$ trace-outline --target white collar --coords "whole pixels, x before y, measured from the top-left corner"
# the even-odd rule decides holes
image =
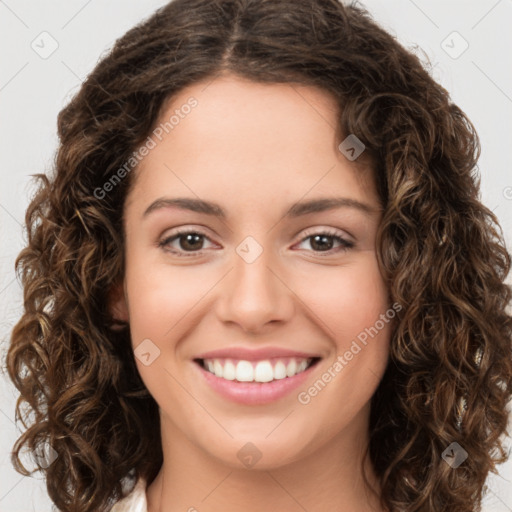
[[[115,503],[110,512],[147,512],[146,485],[146,481],[141,477],[137,482],[132,492],[124,498]]]

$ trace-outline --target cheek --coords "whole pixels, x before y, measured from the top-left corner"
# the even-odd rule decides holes
[[[185,336],[190,326],[189,318],[192,311],[205,291],[205,280],[192,277],[185,267],[174,269],[164,265],[149,265],[143,262],[137,263],[134,258],[126,270],[127,288],[129,299],[130,327],[132,346],[135,351],[137,368],[142,379],[152,395],[160,406],[171,403],[179,403],[187,398],[180,386],[175,379],[176,359],[179,340]],[[141,348],[145,342],[152,359],[149,365],[144,364],[137,356],[138,352],[144,353]]]
[[[304,389],[299,402],[305,404],[309,419],[324,416],[329,418],[329,424],[326,428],[326,436],[335,434],[341,426],[350,421],[372,397],[385,370],[388,360],[390,335],[393,316],[385,316],[392,308],[388,301],[387,289],[378,269],[378,263],[373,255],[368,254],[367,258],[361,259],[352,265],[340,266],[323,284],[321,288],[316,287],[310,294],[314,293],[315,313],[329,329],[328,333],[335,344],[335,352],[325,365],[324,371],[310,388]],[[312,419],[311,428],[316,428]],[[381,315],[387,317],[383,321]]]
[[[388,308],[388,300],[386,288],[378,269],[377,261],[374,255],[369,253],[352,264],[341,266],[335,270],[331,269],[323,275],[316,274],[314,287],[312,282],[307,283],[304,289],[304,296],[315,313],[330,329],[330,334],[335,336],[339,339],[350,339],[366,328],[374,324],[380,314],[385,313]]]
[[[173,269],[159,266],[157,271],[148,270],[146,265],[134,266],[131,272],[127,270],[127,280],[128,294],[130,298],[130,320],[132,336],[136,344],[138,338],[154,337],[163,340],[180,320],[186,316],[194,307],[207,290],[205,279],[200,279],[188,272],[186,268]]]

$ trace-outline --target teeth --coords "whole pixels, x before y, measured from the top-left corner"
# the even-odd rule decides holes
[[[275,366],[274,369],[274,378],[277,379],[282,379],[286,377],[287,376],[287,372],[286,367],[282,361],[278,361]]]
[[[286,371],[287,376],[290,377],[291,377],[296,374],[297,369],[297,365],[295,359],[291,359],[287,366]]]
[[[257,382],[267,382],[272,381],[274,377],[273,374],[273,369],[271,363],[268,361],[261,361],[256,364],[254,375],[254,380]]]
[[[228,380],[236,380],[240,382],[258,382],[262,383],[291,377],[306,370],[313,359],[293,358],[285,360],[281,359],[265,360],[254,362],[243,360],[236,361],[220,359],[208,360],[204,360],[204,366],[209,372],[214,374],[218,377]]]
[[[299,373],[305,370],[307,366],[307,361],[303,361],[298,365],[297,372],[298,373]]]
[[[223,377],[223,367],[218,360],[214,360],[213,367],[214,365],[214,372],[217,377]]]
[[[227,361],[224,366],[223,369],[223,375],[222,377],[227,380],[235,380],[236,376],[236,369],[234,365],[231,361]]]
[[[236,367],[236,380],[243,382],[249,382],[254,380],[254,371],[251,363],[247,361],[239,361]]]

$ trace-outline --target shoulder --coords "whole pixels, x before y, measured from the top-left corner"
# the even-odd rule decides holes
[[[146,487],[146,482],[144,479],[140,478],[137,482],[132,492],[127,496],[116,503],[111,510],[111,512],[147,512]]]

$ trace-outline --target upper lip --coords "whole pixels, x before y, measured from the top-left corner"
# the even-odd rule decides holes
[[[280,357],[287,358],[285,357],[304,358],[318,358],[322,356],[310,353],[291,350],[287,348],[273,347],[268,347],[256,349],[250,349],[242,347],[228,347],[230,348],[219,349],[203,353],[195,357],[195,359],[233,359],[253,361]]]

